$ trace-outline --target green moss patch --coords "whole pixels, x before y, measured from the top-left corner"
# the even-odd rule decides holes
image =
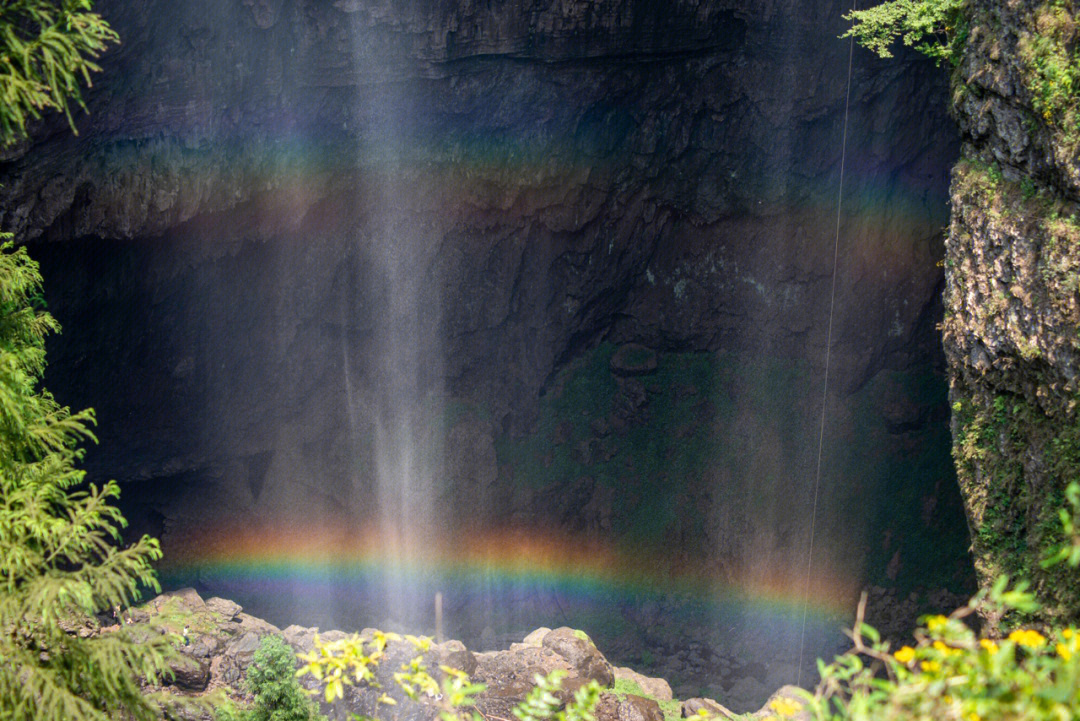
[[[1011,394],[957,393],[953,408],[957,429],[954,452],[960,479],[969,507],[977,569],[987,583],[1002,574],[1031,580],[1045,607],[1046,616],[1056,619],[1075,619],[1080,611],[1080,580],[1072,569],[1061,565],[1044,570],[1040,563],[1064,542],[1057,511],[1064,506],[1064,487],[1080,474],[1080,418],[1052,418],[1023,396]]]
[[[614,686],[610,692],[620,698],[630,695],[636,695],[656,701],[664,715],[666,721],[679,721],[681,717],[681,702],[677,700],[660,700],[646,693],[636,682],[626,679],[616,679]]]

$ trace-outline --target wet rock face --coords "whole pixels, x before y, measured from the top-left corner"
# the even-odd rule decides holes
[[[1080,141],[1075,132],[1076,98],[1059,99],[1045,91],[1043,72],[1077,73],[1071,50],[1076,41],[1075,11],[1044,2],[972,3],[970,40],[954,76],[953,106],[964,135],[963,159],[954,171],[952,189],[953,214],[946,249],[944,346],[949,360],[956,464],[971,528],[976,569],[984,586],[1003,573],[1032,579],[1050,617],[1075,616],[1080,606],[1080,588],[1068,573],[1042,569],[1039,563],[1060,540],[1056,515],[1065,485],[1075,477],[1080,461],[1080,421],[1076,418],[1080,348],[1076,333],[1080,317],[1077,292],[1080,263],[1076,215],[1080,194]]]
[[[2,224],[24,237],[38,239],[53,307],[70,332],[54,349],[52,385],[100,411],[106,435],[121,422],[124,451],[102,463],[123,478],[152,478],[207,471],[249,477],[257,493],[287,421],[299,445],[343,446],[316,416],[336,407],[347,369],[361,398],[375,371],[368,342],[385,293],[371,248],[391,242],[413,245],[425,279],[417,293],[441,341],[429,354],[449,393],[487,407],[495,433],[528,431],[536,401],[555,368],[604,336],[665,348],[799,355],[820,369],[832,252],[846,48],[835,41],[841,8],[825,1],[813,14],[778,3],[706,2],[515,3],[494,14],[460,2],[390,4],[305,0],[188,2],[99,3],[125,41],[106,58],[77,139],[53,123],[27,153],[3,165]],[[931,68],[908,62],[884,65],[857,56],[849,152],[860,168],[847,182],[836,355],[849,390],[880,369],[929,362],[926,352],[909,347],[935,294],[944,173],[952,148]],[[395,155],[391,202],[372,167],[388,146]],[[409,228],[378,223],[386,203],[408,210]]]

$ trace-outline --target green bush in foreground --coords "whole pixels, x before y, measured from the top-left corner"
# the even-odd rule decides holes
[[[84,473],[76,468],[83,440],[92,440],[93,411],[71,412],[38,386],[45,367],[45,336],[60,329],[53,317],[42,309],[40,272],[23,248],[13,249],[10,234],[0,234],[0,341],[0,718],[9,721],[157,720],[170,699],[145,692],[169,673],[169,662],[177,653],[166,635],[135,641],[124,628],[101,631],[95,614],[131,604],[141,586],[158,587],[150,564],[161,556],[157,542],[145,537],[126,549],[116,545],[125,520],[113,504],[120,491],[115,483],[84,486]],[[28,122],[48,110],[63,112],[71,122],[71,104],[81,105],[81,86],[97,68],[93,61],[117,36],[93,10],[91,0],[1,0],[0,5],[0,147],[24,139]]]
[[[139,585],[157,587],[151,563],[161,556],[157,542],[145,537],[126,549],[115,545],[125,521],[112,502],[120,493],[115,482],[83,488],[84,473],[76,469],[82,439],[91,438],[92,411],[73,413],[37,386],[45,366],[45,334],[59,329],[53,317],[39,308],[41,276],[25,250],[0,246],[0,717],[6,721],[65,721],[160,718],[159,700],[144,693],[143,683],[154,684],[168,673],[168,662],[176,653],[168,636],[157,636],[136,643],[124,628],[88,636],[74,631],[97,627],[95,614],[128,605],[137,597]]]
[[[875,630],[862,622],[862,608],[852,634],[854,648],[830,664],[819,663],[821,681],[814,694],[805,693],[805,703],[815,720],[988,721],[1063,721],[1080,718],[1080,632],[1073,626],[1057,629],[1016,627],[1003,638],[980,638],[965,620],[975,616],[1025,616],[1039,607],[1023,581],[1010,590],[1005,577],[949,616],[927,616],[915,634],[916,644],[893,651]],[[1066,495],[1071,507],[1062,511],[1060,517],[1066,541],[1061,550],[1044,561],[1048,565],[1066,563],[1075,569],[1080,563],[1080,486],[1073,482]],[[784,702],[774,709],[777,718],[791,715],[802,708],[794,702]]]
[[[279,636],[266,636],[262,640],[248,669],[244,685],[254,698],[253,707],[241,711],[231,704],[227,704],[216,713],[216,721],[319,721],[326,718],[319,714],[315,703],[298,683],[295,674],[295,656],[292,650]]]
[[[1009,592],[1001,581],[995,588],[949,616],[929,616],[915,633],[916,643],[893,652],[874,629],[860,622],[853,633],[854,649],[830,664],[819,664],[822,680],[815,693],[805,695],[814,719],[936,721],[991,721],[1015,719],[1057,721],[1080,718],[1080,640],[1074,627],[1051,632],[1019,627],[1000,640],[980,638],[964,621],[984,605],[1029,611],[1034,600],[1021,588]]]

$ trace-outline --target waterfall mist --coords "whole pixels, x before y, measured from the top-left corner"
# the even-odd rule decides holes
[[[164,584],[230,597],[271,622],[353,630],[375,625],[431,634],[435,592],[444,594],[446,632],[476,650],[507,646],[540,625],[586,629],[610,660],[671,679],[679,696],[708,694],[746,708],[797,676],[801,613],[809,608],[804,668],[840,647],[860,587],[876,588],[887,623],[970,579],[964,525],[949,456],[948,403],[936,325],[948,165],[957,151],[942,110],[947,89],[934,69],[906,56],[889,66],[856,57],[833,357],[815,558],[808,559],[848,50],[836,4],[613,1],[610,14],[589,3],[319,2],[266,4],[255,21],[248,4],[150,0],[160,14],[117,3],[113,9],[129,52],[103,75],[100,92],[123,99],[126,115],[92,112],[84,133],[41,156],[72,170],[57,175],[17,159],[3,190],[34,199],[14,218],[37,227],[47,300],[66,332],[51,341],[47,386],[65,405],[98,408],[101,444],[86,456],[91,479],[118,478],[133,530],[162,538]]]

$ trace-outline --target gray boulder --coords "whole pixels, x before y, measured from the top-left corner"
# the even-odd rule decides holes
[[[563,657],[572,666],[579,676],[591,680],[596,680],[602,687],[610,687],[614,684],[615,676],[613,668],[591,641],[580,632],[567,627],[561,627],[550,632],[543,637],[542,646]]]
[[[652,678],[639,673],[628,667],[615,667],[614,671],[616,680],[626,680],[637,684],[645,694],[661,701],[669,701],[673,699],[673,693],[671,687],[667,681],[661,678]]]
[[[731,719],[737,718],[737,715],[716,701],[711,699],[703,698],[693,698],[685,701],[682,704],[681,714],[683,718],[692,718],[698,716],[703,709],[706,713],[708,718],[718,718],[724,721]]]

